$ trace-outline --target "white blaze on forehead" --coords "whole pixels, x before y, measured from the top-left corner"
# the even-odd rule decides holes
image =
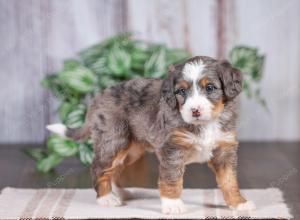
[[[195,82],[199,79],[202,73],[205,68],[205,67],[204,63],[200,60],[198,61],[197,61],[185,64],[184,68],[183,69],[183,77],[188,80]]]
[[[188,123],[200,123],[200,121],[194,121],[195,119],[192,115],[192,109],[198,109],[201,113],[201,117],[200,115],[199,119],[207,121],[211,119],[211,113],[213,106],[213,105],[204,94],[202,94],[198,88],[199,86],[198,82],[201,78],[203,71],[205,67],[204,63],[200,60],[197,61],[185,64],[184,68],[183,69],[183,78],[189,81],[192,81],[191,95],[187,97],[186,101],[185,102],[180,110],[183,120]]]

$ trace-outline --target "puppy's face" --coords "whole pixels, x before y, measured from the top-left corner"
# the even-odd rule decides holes
[[[241,73],[230,65],[227,61],[219,61],[206,57],[194,57],[182,65],[176,66],[174,70],[170,72],[169,76],[163,84],[162,92],[165,99],[170,106],[177,109],[186,123],[195,125],[204,124],[218,117],[223,110],[225,103],[235,98],[242,91],[242,80]]]

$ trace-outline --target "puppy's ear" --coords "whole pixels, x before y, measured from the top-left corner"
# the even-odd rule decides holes
[[[169,69],[167,78],[163,81],[161,89],[161,95],[168,105],[173,109],[175,109],[177,105],[177,101],[176,99],[174,90],[175,82],[176,67],[172,66]]]
[[[228,61],[224,60],[223,60],[219,62],[218,63],[218,74],[221,81],[222,82],[226,100],[231,100],[235,98],[242,90],[242,80],[243,82],[242,74],[239,70],[231,66],[231,65]]]

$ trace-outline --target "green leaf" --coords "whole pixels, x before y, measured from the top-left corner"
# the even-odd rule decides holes
[[[130,33],[129,33],[125,33],[112,37],[98,44],[92,46],[86,49],[82,50],[79,54],[80,57],[83,62],[87,67],[91,67],[100,57],[107,57],[107,55],[113,47],[120,47],[127,48],[132,46],[128,46],[132,44],[131,35]]]
[[[131,58],[129,54],[123,49],[115,47],[115,48],[112,49],[108,56],[108,68],[111,72],[113,76],[121,78],[127,79],[129,70],[131,65]]]
[[[167,70],[166,57],[166,48],[163,46],[157,46],[159,47],[155,48],[153,53],[145,64],[144,69],[145,67],[145,76],[150,77],[155,77],[159,78],[165,75],[166,75]]]
[[[186,60],[191,57],[191,53],[190,55],[187,51],[179,49],[169,49],[167,53],[167,66],[172,65],[180,64]]]
[[[72,59],[67,59],[69,60],[65,60],[64,63],[64,70],[73,70],[79,67],[80,66],[80,62],[78,60]]]
[[[54,75],[53,73],[53,75],[49,75],[42,81],[42,85],[47,88],[52,92],[54,96],[58,98],[62,101],[75,101],[79,102],[79,101],[82,97],[82,95],[78,94],[79,93],[75,91],[70,88],[66,85],[65,86],[64,82],[60,79],[58,74]]]
[[[63,100],[65,100],[67,97],[71,97],[72,95],[69,90],[66,89],[63,84],[58,77],[58,75],[51,74],[53,75],[47,75],[45,79],[41,82],[44,87],[50,89],[54,96],[55,96]]]
[[[65,123],[67,127],[72,128],[78,128],[82,126],[84,124],[86,111],[86,106],[82,104],[78,104],[80,105],[74,105],[71,107],[70,105],[70,109],[71,108],[66,117]]]
[[[47,154],[44,149],[30,148],[28,148],[24,150],[25,153],[32,158],[37,161],[41,160],[47,156]]]
[[[109,75],[102,75],[99,79],[99,86],[103,89],[108,88],[118,83],[119,82],[121,81],[119,80],[118,80]]]
[[[90,67],[95,73],[99,75],[105,73],[109,72],[108,68],[107,67],[107,57],[99,57],[99,58],[95,60],[95,61]]]
[[[257,81],[261,80],[262,76],[262,72],[264,61],[264,56],[258,54],[258,50],[256,48],[252,48],[243,46],[237,46],[232,49],[229,56],[231,62],[233,66],[239,69],[245,74],[249,75],[252,79]]]
[[[101,43],[102,47],[106,49],[112,49],[112,48],[117,46],[118,47],[128,48],[132,47],[132,42],[133,44],[131,37],[131,33],[124,33],[117,35],[108,39]]]
[[[85,67],[81,66],[78,67],[72,70],[63,70],[63,71],[59,73],[59,79],[66,85],[72,89],[79,93],[86,93],[91,92],[95,89],[95,85],[97,81],[97,79],[93,72],[89,69]]]
[[[150,55],[146,48],[143,45],[140,49],[140,47],[136,47],[132,50],[131,55],[132,61],[131,65],[133,69],[138,70],[140,71],[139,75],[144,75],[142,74],[144,71],[144,66],[145,62],[149,59]]]
[[[86,67],[91,67],[99,58],[104,57],[106,57],[103,55],[107,52],[106,51],[101,44],[97,44],[85,50],[80,52],[79,55],[82,61]]]
[[[249,98],[253,97],[252,96],[252,91],[250,85],[247,80],[244,80],[243,85],[243,89],[245,93],[245,95]]]
[[[56,154],[51,154],[37,162],[37,169],[42,172],[44,172],[44,173],[49,171],[59,164],[62,160],[62,159],[63,158]]]
[[[74,103],[68,102],[65,102],[61,103],[61,104],[58,110],[58,111],[61,121],[65,124],[67,120],[67,118],[71,111],[75,109],[78,104],[76,102]]]
[[[76,154],[78,151],[78,144],[72,140],[63,138],[55,135],[48,139],[47,145],[49,150],[52,152],[53,152],[62,157],[68,157],[76,155]]]
[[[94,157],[94,154],[92,144],[88,142],[84,142],[79,145],[79,157],[81,162],[86,165],[90,165],[91,164]]]
[[[258,83],[260,82],[263,76],[263,68],[265,59],[264,56],[259,54],[257,49],[245,46],[235,46],[231,51],[229,56],[231,62],[233,66],[241,70],[244,76],[244,80],[243,89],[245,93],[248,98],[253,98],[264,107],[266,104],[265,100],[261,97]]]

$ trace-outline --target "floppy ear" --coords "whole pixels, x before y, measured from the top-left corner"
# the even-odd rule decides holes
[[[226,100],[231,100],[235,98],[242,90],[242,73],[237,69],[231,66],[231,65],[228,61],[224,60],[218,63],[218,71],[219,77],[223,85],[223,88],[225,95]]]
[[[173,109],[175,109],[177,105],[177,102],[174,91],[175,81],[175,77],[174,77],[176,69],[174,68],[176,67],[171,67],[170,69],[169,67],[169,72],[167,78],[163,81],[161,89],[161,95],[168,105]]]

